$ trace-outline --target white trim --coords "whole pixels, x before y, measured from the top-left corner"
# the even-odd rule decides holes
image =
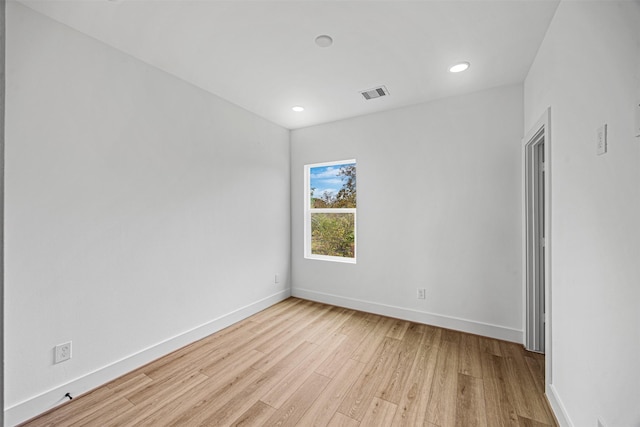
[[[330,166],[349,164],[356,163],[356,159],[352,159],[333,161],[326,162],[322,162],[310,164],[305,165],[305,167],[312,168]]]
[[[523,331],[502,326],[431,313],[384,304],[309,290],[301,288],[292,288],[292,296],[332,305],[381,315],[465,332],[497,339],[519,343],[523,343]]]
[[[329,214],[348,213],[355,214],[357,209],[355,208],[315,208],[313,209],[309,209],[314,213],[320,213],[324,214],[329,213]]]
[[[235,310],[185,332],[94,371],[5,409],[5,425],[11,426],[23,422],[68,401],[63,397],[68,391],[73,396],[78,396],[119,377],[152,361],[225,328],[273,305],[288,298],[290,294],[290,289],[285,289],[262,299]]]
[[[312,254],[310,255],[305,255],[305,259],[325,261],[345,263],[352,264],[356,264],[356,260],[355,257],[353,258],[334,256]]]
[[[546,396],[549,403],[552,409],[560,427],[575,427],[569,416],[567,411],[558,394],[557,391],[553,385],[547,385],[546,390]]]
[[[552,141],[551,134],[551,110],[549,106],[543,116],[545,133],[545,144],[544,148],[545,166],[545,305],[546,309],[545,330],[545,381],[549,384],[553,384],[552,357],[552,289],[552,244],[552,166],[551,145]]]

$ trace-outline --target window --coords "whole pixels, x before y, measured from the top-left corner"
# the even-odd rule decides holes
[[[356,160],[346,160],[327,163],[305,165],[305,258],[356,263]]]

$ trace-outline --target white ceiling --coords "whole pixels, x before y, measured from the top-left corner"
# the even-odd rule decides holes
[[[324,1],[118,0],[20,0],[27,6],[278,124],[291,129],[322,123],[523,81],[557,7],[558,0]],[[366,101],[358,92],[385,84],[391,96]],[[326,49],[316,46],[313,39],[323,33],[334,38],[334,45]],[[464,73],[451,74],[447,68],[458,61],[469,61],[472,67]],[[307,109],[300,114],[290,110],[293,105],[302,105]]]

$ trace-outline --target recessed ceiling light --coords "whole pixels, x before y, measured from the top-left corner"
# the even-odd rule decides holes
[[[326,35],[320,35],[316,37],[315,42],[319,47],[325,48],[330,46],[333,44],[333,40],[330,36]]]
[[[304,111],[304,107],[300,106],[295,106],[291,108],[293,109],[292,110],[296,112],[300,112]]]
[[[450,67],[449,70],[450,72],[455,73],[461,72],[466,70],[469,68],[470,64],[469,62],[460,62],[462,63],[458,63]]]

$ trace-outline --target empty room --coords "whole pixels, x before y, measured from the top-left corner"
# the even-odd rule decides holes
[[[3,426],[261,425],[338,426],[504,426],[640,427],[640,0],[219,1],[215,0],[9,0],[2,2],[2,211]]]

